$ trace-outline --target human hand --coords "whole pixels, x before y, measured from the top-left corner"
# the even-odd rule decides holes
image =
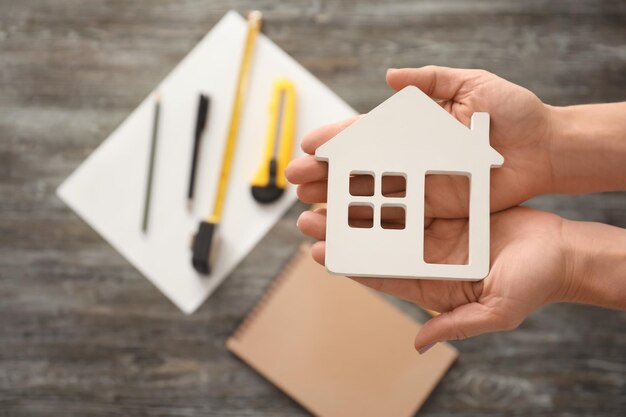
[[[497,211],[514,206],[534,196],[548,191],[551,187],[552,177],[550,155],[550,107],[545,105],[530,91],[482,70],[468,70],[429,66],[420,68],[388,70],[387,82],[395,91],[414,84],[431,97],[440,100],[440,105],[467,127],[474,112],[489,112],[491,120],[490,143],[506,159],[503,166],[492,171],[491,184],[491,211]],[[308,134],[302,141],[302,148],[308,155],[295,160],[288,166],[286,174],[290,182],[298,185],[298,196],[304,203],[325,203],[327,192],[327,164],[314,159],[316,149],[358,119],[358,117],[322,127]],[[468,189],[463,187],[463,179],[453,176],[427,176],[426,190],[437,190],[425,193],[426,216],[441,218],[467,217]],[[396,191],[391,184],[390,192]]]
[[[516,328],[533,310],[545,304],[567,300],[573,287],[569,246],[562,237],[561,231],[563,219],[555,215],[523,207],[516,207],[491,215],[491,267],[488,277],[478,282],[439,280],[423,280],[380,278],[351,278],[369,287],[410,301],[424,308],[442,313],[427,322],[416,337],[414,346],[422,353],[436,342],[463,339],[484,333]],[[468,228],[467,219],[426,219],[424,260],[433,263],[466,263],[468,256],[467,247],[460,243],[467,240]],[[326,209],[303,212],[298,221],[298,226],[303,233],[318,240],[312,247],[312,256],[319,264],[324,264],[326,227]],[[393,218],[382,218],[383,222],[394,222]]]

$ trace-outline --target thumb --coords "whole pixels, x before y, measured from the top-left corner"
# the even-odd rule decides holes
[[[415,347],[421,355],[436,343],[451,340],[461,340],[481,334],[486,333],[514,329],[522,322],[515,317],[499,312],[495,312],[494,308],[477,302],[462,305],[448,312],[443,313],[433,318],[426,322],[416,336],[415,341]]]
[[[454,68],[442,67],[431,65],[419,68],[389,69],[386,75],[386,80],[390,87],[397,91],[402,89],[407,86],[412,85],[417,87],[429,96],[437,99],[450,100],[454,98],[465,82],[478,76],[480,72],[476,70],[458,69]]]

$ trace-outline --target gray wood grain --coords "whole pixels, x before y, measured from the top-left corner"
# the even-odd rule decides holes
[[[305,411],[225,350],[224,343],[302,239],[294,225],[303,205],[296,205],[195,315],[185,317],[103,240],[55,197],[54,189],[108,135],[228,9],[263,9],[266,19],[265,33],[361,112],[369,109],[391,93],[383,80],[385,68],[432,64],[486,68],[535,91],[545,101],[555,104],[613,101],[626,99],[626,3],[619,1],[508,0],[496,1],[310,1],[90,0],[0,0],[0,416],[60,415],[65,416],[305,416]],[[584,306],[554,305],[535,312],[516,332],[482,336],[457,344],[462,356],[424,406],[422,416],[596,416],[623,416],[626,412],[626,314]],[[626,194],[613,193],[578,197],[543,196],[529,204],[572,218],[600,221],[626,227]],[[425,318],[414,306],[394,301],[412,316]]]

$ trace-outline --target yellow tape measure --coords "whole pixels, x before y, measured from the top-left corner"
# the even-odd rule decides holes
[[[258,11],[252,11],[248,17],[248,28],[244,52],[240,69],[234,103],[231,116],[230,125],[225,148],[220,175],[218,182],[218,189],[212,214],[208,217],[207,221],[211,223],[218,223],[221,219],[227,191],[229,178],[236,145],[239,123],[246,93],[254,47],[257,36],[260,31],[262,23],[262,14]]]
[[[294,85],[289,79],[279,78],[274,81],[272,97],[270,104],[270,115],[264,157],[260,167],[252,181],[251,186],[252,195],[258,203],[266,204],[277,200],[283,193],[287,185],[287,181],[284,173],[285,169],[291,158],[293,148],[295,129],[296,98]]]
[[[236,146],[239,124],[245,98],[255,43],[257,37],[260,31],[262,23],[262,14],[258,11],[253,11],[248,15],[247,32],[231,116],[228,134],[226,141],[218,183],[217,193],[215,199],[213,210],[206,220],[200,223],[199,228],[193,239],[192,256],[192,264],[195,270],[202,274],[210,274],[218,247],[218,224],[221,219],[227,193],[229,178]]]

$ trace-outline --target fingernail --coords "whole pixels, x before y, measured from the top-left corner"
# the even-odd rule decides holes
[[[299,224],[302,218],[303,217],[307,215],[308,211],[305,211],[301,213],[298,218],[296,222],[296,226],[299,227]]]
[[[418,349],[418,353],[421,355],[422,355],[432,348],[437,342],[436,342],[429,344]]]
[[[398,69],[396,68],[388,68],[387,71],[388,72],[396,71]]]

